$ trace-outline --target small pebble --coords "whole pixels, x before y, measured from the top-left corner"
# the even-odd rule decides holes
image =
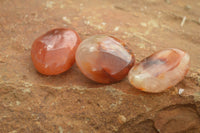
[[[119,115],[118,118],[119,123],[122,124],[126,122],[126,117],[123,115]]]
[[[118,31],[119,29],[119,27],[118,26],[114,28],[114,31]]]
[[[180,88],[178,92],[180,96],[184,91],[184,89]]]

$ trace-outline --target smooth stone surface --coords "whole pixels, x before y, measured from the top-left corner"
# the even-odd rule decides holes
[[[130,70],[128,78],[131,84],[135,87],[143,91],[148,92],[156,93],[157,92],[161,92],[168,88],[169,88],[175,85],[182,80],[187,73],[189,68],[190,61],[190,57],[187,53],[183,51],[178,49],[172,48],[173,49],[168,49],[159,51],[146,58],[139,63]]]
[[[83,41],[79,46],[76,53],[76,62],[82,73],[87,77],[94,81],[101,83],[111,83],[116,82],[124,78],[128,73],[131,68],[134,64],[134,57],[129,50],[126,49],[125,44],[121,41],[113,37],[104,35],[95,35]]]
[[[61,29],[54,29],[37,38],[34,42],[32,46],[31,53],[32,60],[34,65],[38,72],[39,72],[46,75],[56,75],[61,73],[67,70],[74,64],[75,60],[75,53],[77,48],[81,41],[81,40],[78,34],[73,30],[60,28]]]

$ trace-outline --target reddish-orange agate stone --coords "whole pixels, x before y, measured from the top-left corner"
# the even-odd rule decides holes
[[[175,85],[182,80],[189,70],[190,58],[189,54],[179,49],[171,48],[172,49],[167,49],[159,51],[146,58],[132,68],[129,73],[128,78],[131,84],[135,87],[143,91],[148,92],[155,93],[164,91],[164,90]]]
[[[116,82],[124,78],[128,73],[131,68],[134,64],[134,57],[130,52],[130,51],[126,49],[125,44],[121,41],[113,37],[108,36],[104,35],[95,35],[83,41],[79,46],[76,53],[76,62],[81,71],[85,76],[94,81],[101,83],[111,83]]]
[[[75,53],[77,48],[81,41],[80,37],[79,36],[74,30],[61,28],[59,29],[54,29],[50,31],[49,31],[35,40],[32,46],[31,53],[32,60],[34,65],[38,72],[39,72],[46,75],[56,75],[61,73],[67,70],[74,64],[75,60]]]

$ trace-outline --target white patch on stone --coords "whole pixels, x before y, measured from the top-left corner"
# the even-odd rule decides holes
[[[184,16],[181,23],[181,27],[183,27],[185,23],[186,19],[186,16]]]
[[[90,23],[90,21],[89,20],[85,20],[84,23],[84,24],[89,25]]]
[[[119,29],[119,27],[118,26],[114,28],[114,31],[118,31]]]
[[[56,3],[53,1],[47,1],[46,4],[46,8],[53,8],[53,5]]]
[[[95,51],[95,47],[90,47],[89,50],[89,52],[94,52]]]
[[[19,105],[22,103],[20,101],[16,101],[16,105],[20,106]]]
[[[68,23],[69,24],[71,24],[71,20],[65,16],[64,17],[63,15],[62,20]]]
[[[47,47],[47,51],[51,50],[53,47],[53,45],[48,45]]]
[[[104,22],[102,22],[102,25],[105,26],[107,24]]]
[[[147,24],[143,22],[142,22],[139,24],[143,27],[147,27]]]
[[[59,133],[63,133],[63,129],[60,125],[58,128],[59,129]]]
[[[180,96],[184,91],[184,89],[180,88],[178,92]]]

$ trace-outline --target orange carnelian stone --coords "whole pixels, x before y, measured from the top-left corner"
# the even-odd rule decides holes
[[[60,28],[61,29],[54,29],[50,31],[49,31],[35,40],[32,46],[31,53],[32,60],[34,65],[38,72],[39,72],[46,75],[56,75],[61,73],[67,70],[74,64],[75,60],[75,53],[77,48],[81,41],[81,40],[78,34],[74,31],[73,30]]]
[[[111,83],[116,82],[124,78],[128,73],[131,68],[134,64],[134,56],[129,52],[131,51],[127,50],[123,42],[113,37],[108,36],[104,35],[95,35],[83,41],[79,46],[76,53],[76,62],[78,66],[84,75],[94,81],[101,83]]]
[[[168,88],[169,88],[175,85],[182,80],[187,73],[189,68],[190,61],[190,57],[188,53],[179,49],[173,48],[169,49],[167,49],[159,51],[146,58],[136,65],[130,70],[128,78],[131,84],[135,87],[143,91],[147,92],[156,93],[164,91]]]

